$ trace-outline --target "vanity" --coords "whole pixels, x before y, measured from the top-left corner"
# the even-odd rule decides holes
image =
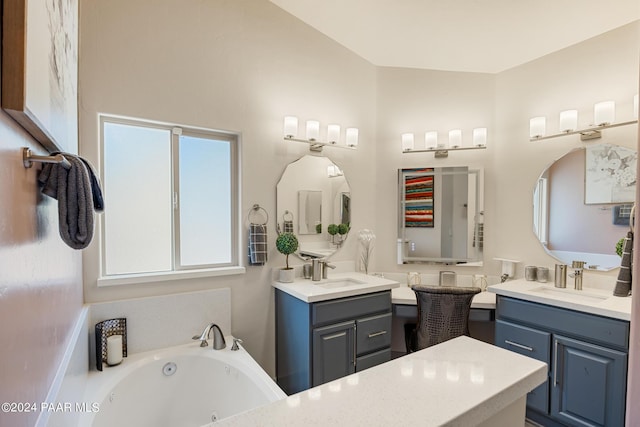
[[[391,360],[391,322],[392,316],[391,289],[399,286],[398,282],[374,276],[370,276],[359,273],[341,273],[316,282],[306,279],[299,278],[292,283],[275,282],[276,296],[276,373],[278,385],[288,394],[293,394]]]
[[[631,297],[615,297],[610,290],[556,288],[552,285],[523,280],[515,280],[491,286],[487,290],[497,293],[496,328],[496,345],[547,363],[549,367],[549,375],[546,381],[527,395],[527,418],[546,426],[623,426],[625,421],[625,411],[631,304]]]

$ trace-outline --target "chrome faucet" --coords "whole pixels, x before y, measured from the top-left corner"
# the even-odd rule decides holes
[[[322,271],[322,278],[327,280],[328,274],[327,268],[334,269],[336,268],[336,266],[328,263],[328,261],[322,261],[323,266]]]
[[[195,335],[192,339],[201,341],[200,347],[207,347],[208,345],[207,339],[208,339],[211,332],[213,330],[213,341],[212,348],[215,350],[220,350],[225,348],[226,344],[223,333],[220,328],[217,324],[211,323],[205,327],[201,335]]]

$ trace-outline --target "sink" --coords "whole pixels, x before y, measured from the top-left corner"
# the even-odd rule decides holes
[[[357,285],[363,285],[367,282],[349,278],[344,279],[340,279],[324,281],[316,285],[326,289],[333,289],[347,287]]]
[[[554,288],[543,286],[537,288],[531,289],[530,292],[550,297],[563,299],[576,302],[582,302],[597,303],[608,299],[608,296],[573,290],[572,289]]]

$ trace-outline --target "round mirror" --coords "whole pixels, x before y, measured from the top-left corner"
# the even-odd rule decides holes
[[[557,160],[542,172],[534,188],[533,212],[534,232],[548,254],[566,264],[571,265],[572,261],[584,261],[587,268],[607,271],[620,266],[621,257],[616,252],[616,244],[628,233],[631,211],[635,198],[637,154],[635,150],[611,144],[597,144],[574,150]]]
[[[350,188],[341,169],[328,158],[318,156],[306,155],[287,166],[277,185],[276,225],[278,232],[292,231],[299,239],[298,255],[305,257],[324,258],[332,255],[339,249],[346,238],[350,226],[351,214],[351,195]]]

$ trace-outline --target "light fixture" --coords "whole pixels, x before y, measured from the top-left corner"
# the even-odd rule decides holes
[[[320,140],[320,123],[315,120],[310,120],[306,121],[306,131],[305,135],[306,139],[298,139],[298,118],[295,116],[284,116],[284,140],[306,143],[310,145],[310,151],[320,152],[325,145],[328,145],[339,148],[355,149],[358,144],[359,133],[357,128],[347,128],[345,134],[345,143],[340,145],[340,138],[341,130],[340,125],[334,124],[327,125],[326,142]]]
[[[412,133],[405,133],[401,135],[402,143],[402,150],[405,151],[410,151],[414,149],[414,134]]]
[[[638,123],[638,95],[636,94],[633,101],[633,116],[632,120],[621,122],[615,122],[615,101],[607,101],[599,102],[594,105],[594,117],[593,124],[586,128],[578,129],[577,120],[578,115],[577,110],[568,110],[560,112],[559,129],[559,133],[549,135],[545,135],[546,131],[546,122],[544,117],[535,117],[530,120],[530,141],[536,141],[556,138],[562,136],[579,134],[582,141],[601,138],[601,131],[604,129],[629,125]]]
[[[574,131],[577,127],[578,110],[568,110],[560,112],[559,124],[560,122],[560,131],[566,133]]]
[[[412,153],[433,152],[436,158],[447,158],[449,151],[480,149],[485,149],[487,142],[487,128],[475,128],[472,133],[472,142],[466,146],[463,143],[463,129],[455,129],[448,131],[448,138],[438,138],[438,131],[431,130],[425,132],[424,137],[425,144],[423,149],[416,149],[414,145],[414,133],[403,133],[401,137],[403,153]]]

